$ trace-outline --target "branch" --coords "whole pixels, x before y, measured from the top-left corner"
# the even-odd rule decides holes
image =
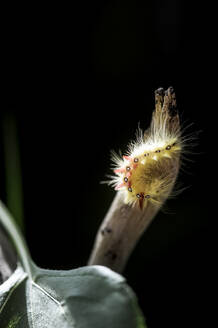
[[[139,239],[147,228],[165,201],[171,193],[177,177],[180,165],[180,154],[182,147],[180,135],[180,131],[179,118],[176,110],[176,104],[175,93],[171,87],[165,93],[163,89],[156,90],[155,95],[155,109],[153,114],[150,128],[143,133],[140,130],[138,140],[130,145],[128,155],[121,160],[115,156],[116,168],[114,171],[116,175],[110,183],[113,184],[118,191],[110,208],[98,231],[93,249],[88,264],[91,265],[103,265],[108,267],[117,272],[123,272],[128,259]]]

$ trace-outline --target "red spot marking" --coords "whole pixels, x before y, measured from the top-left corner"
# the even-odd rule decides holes
[[[118,184],[115,188],[115,190],[118,190],[122,188],[125,184],[123,183]]]
[[[130,180],[128,183],[128,188],[130,188],[132,184]]]
[[[125,156],[124,154],[123,158],[129,161],[131,160],[131,157],[129,156]]]
[[[133,164],[133,169],[136,169],[138,165],[139,164]]]
[[[130,177],[132,174],[133,173],[130,172],[126,173],[126,177]]]
[[[114,172],[115,173],[121,173],[125,172],[125,168],[117,168],[119,169],[115,169]]]

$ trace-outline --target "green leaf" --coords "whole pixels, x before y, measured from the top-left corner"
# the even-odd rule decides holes
[[[17,268],[14,272],[0,287],[0,328],[49,328],[98,328],[102,327],[107,328],[145,328],[144,319],[138,306],[135,294],[127,284],[125,278],[105,267],[101,266],[91,266],[65,271],[55,271],[40,269],[31,261],[28,251],[23,238],[20,234],[4,206],[0,204],[0,222],[7,231],[16,246],[20,260]]]
[[[16,220],[22,230],[24,230],[23,209],[22,174],[20,156],[19,146],[18,139],[18,134],[16,120],[12,113],[8,113],[3,116],[2,126],[3,134],[3,143],[5,166],[5,181],[6,193],[7,205],[11,212],[16,214]]]
[[[6,328],[13,327],[19,328],[23,327],[24,328],[29,327],[28,322],[26,307],[26,301],[25,292],[27,277],[27,275],[19,264],[18,267],[8,280],[3,283],[0,287],[0,328]]]
[[[16,328],[21,318],[22,317],[13,317],[10,321],[7,328]]]

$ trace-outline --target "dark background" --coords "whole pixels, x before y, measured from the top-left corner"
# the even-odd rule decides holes
[[[1,119],[10,114],[16,119],[21,160],[26,238],[34,261],[41,267],[53,269],[69,269],[86,265],[97,230],[115,194],[112,189],[100,183],[110,171],[110,149],[125,151],[127,142],[133,138],[139,121],[143,129],[149,125],[154,104],[154,90],[161,86],[167,88],[172,85],[176,91],[178,107],[185,125],[194,123],[189,132],[201,130],[197,144],[188,156],[193,161],[186,163],[185,172],[181,173],[179,180],[187,189],[174,200],[168,201],[164,212],[159,213],[137,246],[123,274],[138,296],[140,305],[147,319],[148,327],[209,327],[213,313],[212,298],[214,287],[213,272],[214,250],[212,233],[214,229],[213,214],[211,207],[213,191],[211,185],[214,179],[212,162],[216,161],[211,122],[215,123],[216,101],[216,63],[214,51],[216,41],[213,37],[214,29],[209,25],[213,18],[213,10],[208,3],[169,0],[137,1],[84,1],[68,7],[53,4],[49,7],[20,8],[10,8],[7,14],[8,18],[4,28],[6,43],[4,49],[5,59],[2,64],[6,72],[4,83],[6,87],[6,103],[1,112]],[[1,198],[6,202],[3,141],[1,136]]]

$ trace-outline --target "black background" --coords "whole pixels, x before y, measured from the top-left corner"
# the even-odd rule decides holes
[[[34,260],[41,267],[53,269],[69,269],[86,265],[97,230],[114,196],[114,191],[99,182],[105,179],[105,174],[110,174],[110,149],[126,151],[125,145],[133,138],[139,121],[143,129],[149,125],[154,104],[154,90],[161,86],[166,88],[172,85],[176,91],[178,107],[185,125],[194,123],[189,132],[202,130],[198,138],[198,145],[193,148],[194,154],[188,155],[192,161],[188,163],[178,179],[187,189],[174,200],[168,201],[164,212],[159,213],[137,246],[123,274],[138,296],[140,305],[147,319],[148,327],[207,327],[211,325],[213,311],[212,298],[215,281],[213,277],[214,247],[212,233],[214,227],[212,207],[213,187],[215,180],[212,162],[216,162],[212,126],[216,119],[216,69],[214,28],[210,24],[214,20],[211,5],[178,0],[128,1],[105,1],[81,2],[71,6],[56,5],[28,8],[10,8],[7,14],[8,18],[4,28],[6,43],[4,49],[5,59],[2,64],[6,72],[4,83],[6,87],[6,103],[1,112],[1,119],[6,114],[12,114],[16,118],[21,155],[26,233],[27,242]],[[4,165],[1,169],[1,198],[6,202],[4,183]],[[2,149],[0,162],[4,161]]]

